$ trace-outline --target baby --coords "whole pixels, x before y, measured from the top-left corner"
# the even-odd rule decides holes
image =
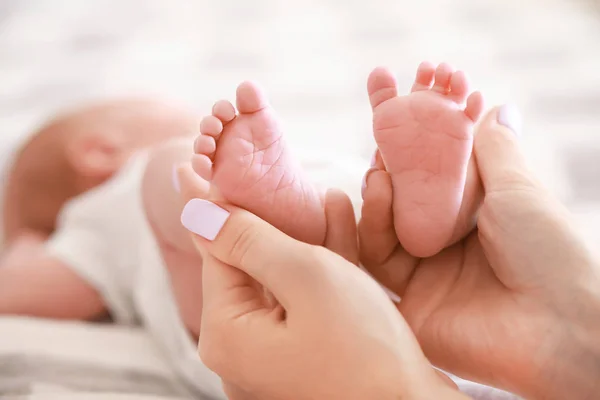
[[[0,314],[12,314],[64,319],[95,320],[110,316],[118,323],[143,323],[162,346],[167,357],[199,386],[190,388],[193,393],[221,396],[220,380],[197,360],[195,347],[188,331],[197,332],[197,327],[185,325],[178,311],[185,313],[187,304],[197,307],[196,299],[201,298],[198,268],[201,261],[192,251],[188,260],[184,254],[173,254],[166,241],[155,237],[144,212],[143,180],[147,173],[155,180],[164,180],[168,192],[173,192],[170,173],[148,173],[150,156],[162,144],[185,139],[190,143],[197,132],[198,120],[193,114],[169,104],[144,100],[123,100],[88,107],[59,116],[18,144],[12,155],[3,160],[6,164],[2,181],[2,252],[0,256]],[[193,271],[186,276],[195,283],[196,292],[179,307],[171,291],[169,270],[165,265],[166,261],[183,271]],[[187,318],[191,325],[197,319]],[[173,286],[179,284],[174,275]]]
[[[205,367],[197,357],[196,344],[200,326],[202,261],[193,247],[188,233],[178,223],[183,204],[173,186],[174,166],[191,159],[194,139],[198,129],[198,122],[194,115],[171,105],[152,101],[128,100],[87,107],[58,117],[17,145],[11,157],[7,157],[2,182],[2,251],[0,255],[0,314],[12,314],[61,319],[96,320],[109,316],[119,324],[141,323],[147,328],[190,390],[190,394],[197,397],[225,398],[219,378]],[[316,178],[330,182],[331,164],[309,165]],[[338,172],[335,179],[344,181]]]
[[[115,321],[124,323],[143,322],[193,393],[224,398],[218,377],[204,367],[197,357],[195,342],[200,329],[201,289],[201,261],[179,219],[182,207],[174,174],[176,166],[191,159],[194,170],[213,185],[224,199],[253,212],[295,238],[322,246],[326,227],[322,192],[314,184],[335,185],[347,190],[345,178],[354,178],[352,171],[331,173],[332,165],[322,164],[303,169],[284,142],[280,125],[261,91],[252,83],[243,83],[237,89],[237,111],[229,101],[218,101],[211,114],[200,122],[200,134],[192,145],[188,135],[196,129],[193,116],[170,107],[153,103],[118,103],[91,108],[59,118],[36,134],[17,154],[5,181],[4,209],[6,249],[0,259],[0,313],[89,320],[109,313]],[[393,182],[395,228],[404,247],[416,256],[433,255],[449,243],[462,228],[458,226],[472,144],[472,128],[484,108],[480,93],[469,94],[465,76],[442,63],[436,70],[431,64],[421,64],[411,95],[398,97],[394,77],[384,69],[376,69],[369,78],[368,88],[374,116],[374,132],[380,154]]]

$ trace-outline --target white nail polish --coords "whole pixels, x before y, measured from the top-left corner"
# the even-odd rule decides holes
[[[190,231],[211,241],[215,239],[221,230],[223,226],[229,217],[230,213],[226,210],[209,201],[201,199],[191,199],[185,206],[181,215],[181,222],[184,227]]]

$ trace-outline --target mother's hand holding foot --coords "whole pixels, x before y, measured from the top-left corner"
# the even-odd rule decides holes
[[[249,212],[229,206],[221,206],[193,197],[205,197],[206,193],[188,189],[202,187],[192,182],[197,179],[191,171],[180,170],[180,177],[188,202],[182,214],[183,225],[196,234],[194,239],[203,256],[203,304],[199,351],[204,363],[222,377],[227,395],[232,399],[395,399],[404,398],[459,399],[464,397],[431,368],[418,345],[413,334],[379,285],[349,261],[357,259],[356,230],[352,207],[345,195],[329,191],[326,200],[326,211],[328,224],[326,246],[338,253],[292,239]]]
[[[359,232],[362,264],[380,281],[403,298],[398,307],[415,334],[425,354],[432,363],[465,378],[503,388],[532,399],[587,399],[596,397],[600,383],[600,342],[597,338],[600,331],[600,267],[571,225],[568,212],[542,188],[528,171],[517,143],[518,116],[508,106],[490,112],[482,123],[475,138],[474,149],[478,168],[484,188],[484,200],[478,216],[477,229],[460,242],[427,259],[417,259],[404,252],[397,240],[392,223],[392,192],[389,176],[385,171],[372,171],[368,177]]]
[[[600,376],[600,267],[570,225],[568,213],[539,186],[527,170],[514,135],[515,125],[507,108],[492,111],[482,122],[475,140],[475,155],[485,194],[476,230],[464,239],[430,258],[420,260],[404,252],[397,240],[392,217],[392,187],[386,171],[372,171],[368,177],[359,232],[361,263],[380,281],[403,297],[397,312],[377,284],[350,262],[356,259],[354,220],[346,198],[332,191],[327,198],[327,247],[335,252],[296,241],[246,211],[195,199],[187,203],[182,219],[204,256],[203,279],[204,302],[199,352],[207,365],[223,377],[227,392],[232,399],[394,399],[403,398],[443,399],[462,398],[461,394],[431,369],[428,362],[466,378],[503,388],[532,399],[593,399]],[[180,171],[186,200],[204,195],[191,172]]]

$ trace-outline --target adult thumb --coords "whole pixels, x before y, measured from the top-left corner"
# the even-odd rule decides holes
[[[318,283],[322,274],[320,266],[330,258],[322,256],[327,250],[295,240],[258,217],[249,212],[230,205],[196,198],[188,201],[183,210],[181,219],[184,226],[194,234],[194,239],[204,252],[228,266],[233,267],[247,274],[272,293],[284,308],[289,309],[291,303],[306,302],[307,289]]]
[[[474,140],[474,152],[480,175],[486,194],[499,191],[515,190],[537,186],[536,182],[529,171],[524,157],[518,145],[518,137],[521,127],[521,117],[517,109],[509,104],[491,109],[478,127]]]

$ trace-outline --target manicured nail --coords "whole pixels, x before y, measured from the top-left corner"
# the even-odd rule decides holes
[[[172,184],[174,189],[177,193],[181,193],[181,188],[178,176],[177,170],[177,166],[175,165],[173,165],[172,170]]]
[[[370,167],[375,167],[377,159],[377,151],[376,149],[372,156],[371,160]]]
[[[511,104],[507,104],[502,106],[498,109],[497,116],[497,122],[502,125],[512,130],[515,135],[519,136],[521,132],[522,124],[522,118],[520,113],[517,107]]]
[[[214,240],[229,217],[230,213],[224,209],[209,201],[201,199],[191,199],[185,206],[181,215],[181,222],[184,227],[190,231],[209,240]]]
[[[365,174],[363,177],[361,188],[361,195],[364,201],[364,195],[367,188],[367,183],[369,175],[373,172],[377,170],[377,168],[370,168]]]

